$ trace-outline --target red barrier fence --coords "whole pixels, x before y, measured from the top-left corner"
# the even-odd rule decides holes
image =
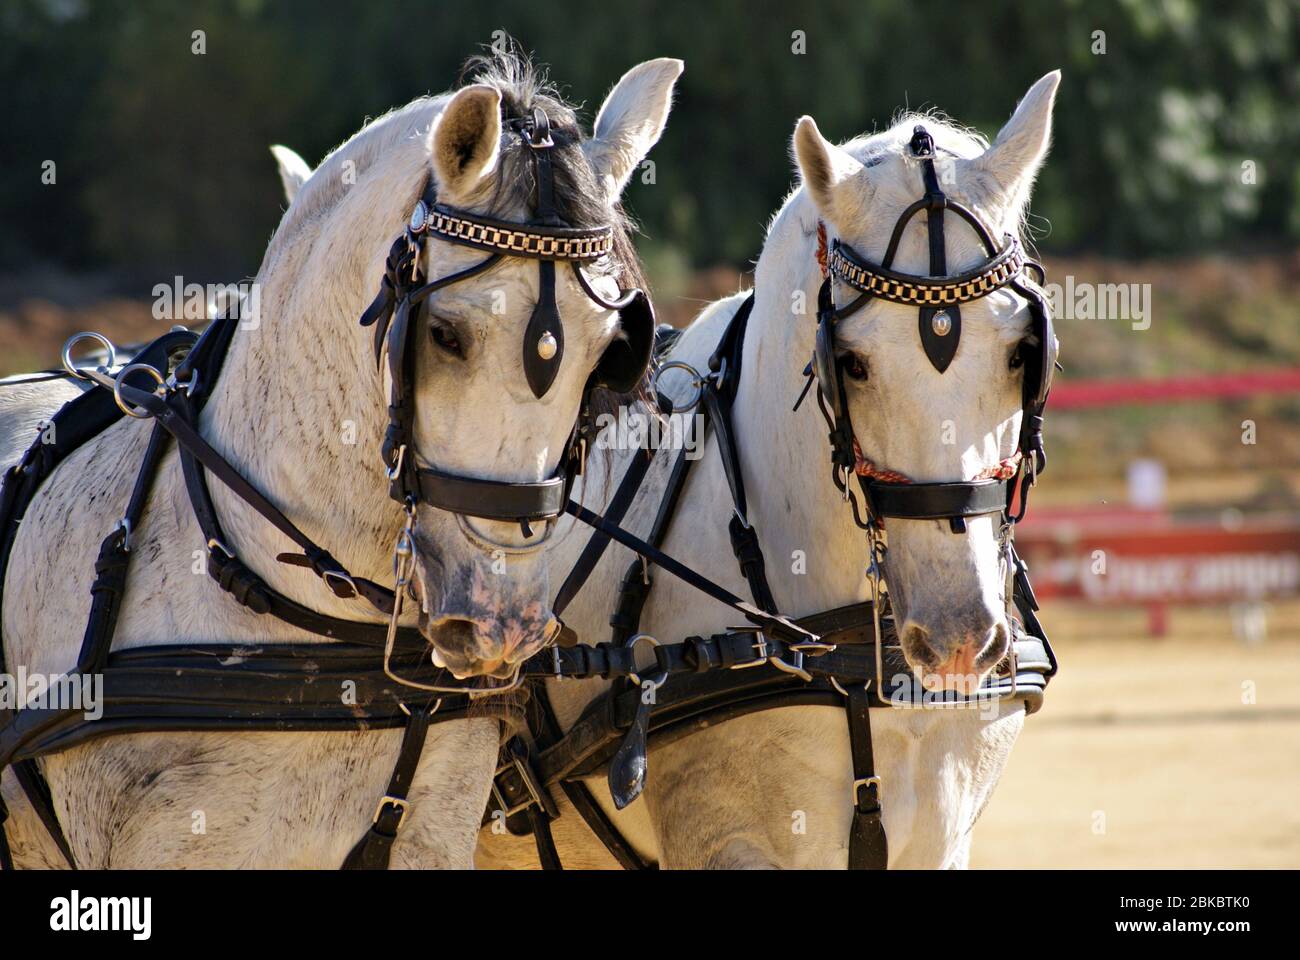
[[[1121,509],[1115,510],[1046,511],[1017,530],[1016,546],[1031,568],[1032,581],[1040,600],[1064,598],[1105,605],[1136,605],[1148,608],[1151,633],[1162,635],[1166,627],[1165,607],[1172,604],[1239,603],[1300,596],[1300,523],[1288,515],[1226,524],[1207,521],[1178,522],[1160,512]]]
[[[1093,408],[1127,404],[1155,404],[1180,400],[1242,397],[1264,393],[1300,392],[1300,368],[1246,372],[1234,374],[1192,375],[1150,380],[1060,380],[1052,391],[1050,410]]]

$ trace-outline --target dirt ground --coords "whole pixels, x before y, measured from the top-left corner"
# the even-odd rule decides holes
[[[1173,611],[1167,638],[1148,638],[1143,614],[1049,606],[1046,624],[1062,664],[1041,712],[1029,719],[997,792],[975,830],[971,866],[979,868],[1043,867],[1120,868],[1300,867],[1300,663],[1300,602],[1269,608],[1267,640],[1248,646],[1234,636],[1229,610]]]

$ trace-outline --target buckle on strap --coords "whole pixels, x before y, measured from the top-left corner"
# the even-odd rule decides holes
[[[377,825],[388,807],[398,811],[400,817],[393,831],[394,835],[401,830],[405,823],[410,811],[411,806],[407,798],[386,795],[379,800],[371,823]]]
[[[492,795],[498,807],[508,818],[535,805],[539,806],[552,820],[560,815],[558,808],[537,777],[530,760],[526,747],[514,739],[507,747],[509,761],[498,768],[492,782]],[[509,803],[501,786],[501,777],[512,770],[515,772],[527,795],[523,800],[513,805]]]
[[[761,627],[754,625],[741,625],[727,628],[729,633],[749,633],[753,635],[753,639],[750,644],[750,652],[754,659],[744,662],[737,662],[730,665],[729,669],[735,670],[746,669],[761,666],[767,663],[771,655],[767,638]]]
[[[350,599],[358,596],[359,592],[353,579],[348,573],[335,569],[328,569],[321,572],[321,578],[339,598]]]
[[[871,777],[856,779],[853,784],[852,791],[852,802],[856,811],[865,815],[878,814],[881,810],[881,780],[879,776],[871,776]],[[867,788],[868,792],[864,799],[863,788]]]

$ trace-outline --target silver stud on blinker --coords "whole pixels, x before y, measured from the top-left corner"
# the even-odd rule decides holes
[[[537,345],[537,351],[542,360],[550,360],[556,355],[558,344],[554,335],[549,331],[545,331],[539,339]]]
[[[938,311],[932,318],[931,324],[934,334],[941,337],[946,336],[952,329],[952,321],[950,315],[945,311]]]

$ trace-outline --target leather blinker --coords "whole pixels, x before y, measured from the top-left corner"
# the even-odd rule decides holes
[[[564,352],[564,331],[555,296],[555,261],[543,260],[538,262],[539,276],[539,297],[524,333],[522,349],[523,367],[528,384],[535,397],[540,398],[548,392],[558,373]]]

